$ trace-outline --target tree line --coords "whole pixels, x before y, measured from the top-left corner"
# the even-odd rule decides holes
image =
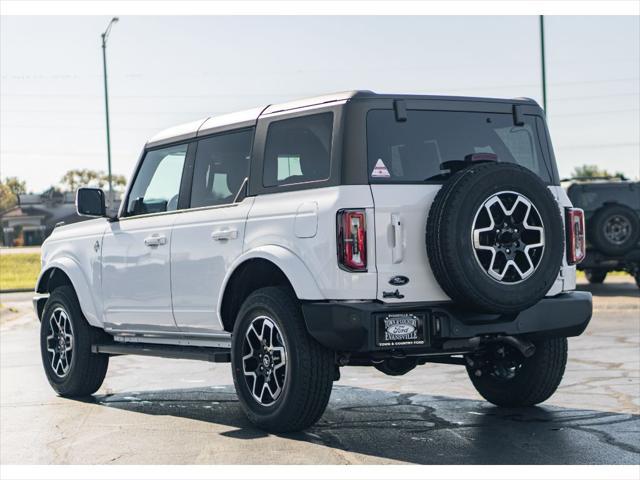
[[[91,186],[106,189],[108,188],[108,176],[104,171],[100,171],[88,169],[73,169],[66,172],[57,185],[53,185],[46,191],[69,192],[75,192],[80,186]],[[4,212],[17,204],[19,195],[27,193],[27,189],[26,182],[16,177],[7,177],[2,181],[0,179],[0,212]],[[115,191],[122,191],[126,185],[127,180],[124,175],[112,175],[112,183]]]
[[[51,187],[48,191],[68,191],[75,192],[79,186],[92,186],[105,189],[108,188],[108,176],[104,171],[100,171],[88,169],[72,169],[65,173],[58,184]],[[0,179],[0,212],[6,211],[17,204],[18,196],[27,192],[26,182],[16,177],[6,177],[3,182]],[[601,168],[596,165],[583,165],[575,168],[570,177],[579,179],[600,178],[618,178],[622,180],[626,179],[623,173],[619,172],[611,173],[605,169]],[[125,176],[121,175],[112,175],[112,183],[115,191],[122,191],[126,185],[127,180]]]

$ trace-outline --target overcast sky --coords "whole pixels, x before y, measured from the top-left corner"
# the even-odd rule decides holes
[[[112,30],[108,47],[113,163],[113,172],[129,176],[143,143],[157,131],[172,125],[216,114],[328,92],[366,88],[379,92],[441,94],[505,97],[527,96],[541,102],[538,17],[122,17]],[[70,168],[107,169],[100,35],[110,17],[4,17],[0,18],[0,175],[25,178],[30,190],[40,191],[57,181]],[[640,17],[546,17],[548,90],[548,119],[561,174],[566,177],[574,166],[590,162],[638,178],[640,174]]]

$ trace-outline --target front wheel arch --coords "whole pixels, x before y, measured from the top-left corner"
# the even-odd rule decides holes
[[[47,266],[41,273],[36,283],[36,293],[47,293],[51,294],[57,288],[67,285],[73,289],[77,297],[80,304],[81,310],[87,321],[92,326],[102,328],[102,324],[98,315],[91,289],[91,284],[87,279],[80,267],[74,260],[68,257],[63,257],[50,262]],[[38,301],[37,308],[39,318],[44,308],[45,300]]]

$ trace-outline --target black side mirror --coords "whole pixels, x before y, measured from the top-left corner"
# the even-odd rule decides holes
[[[106,208],[105,193],[99,188],[82,187],[77,190],[76,199],[76,208],[78,215],[90,217],[107,217]]]

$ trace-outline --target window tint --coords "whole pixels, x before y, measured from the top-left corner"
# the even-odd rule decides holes
[[[393,110],[373,110],[368,113],[367,120],[368,161],[370,178],[385,182],[420,182],[431,179],[435,180],[446,171],[439,168],[443,162],[453,160],[464,160],[466,155],[485,152],[496,154],[501,162],[517,163],[531,170],[546,181],[550,180],[541,152],[536,130],[535,117],[525,116],[525,125],[515,127],[512,114],[409,110],[407,122],[397,122]]]
[[[130,192],[126,211],[128,216],[177,210],[178,196],[183,168],[187,150],[187,145],[180,145],[151,151],[146,154]]]
[[[284,185],[298,183],[322,180],[329,178],[330,166],[333,114],[331,112],[278,121],[271,123],[268,130],[264,161],[264,175],[263,180],[264,186]]]
[[[212,206],[232,203],[249,171],[249,164],[253,134],[253,129],[243,131],[219,135],[198,141],[194,171],[190,207],[197,207]]]

